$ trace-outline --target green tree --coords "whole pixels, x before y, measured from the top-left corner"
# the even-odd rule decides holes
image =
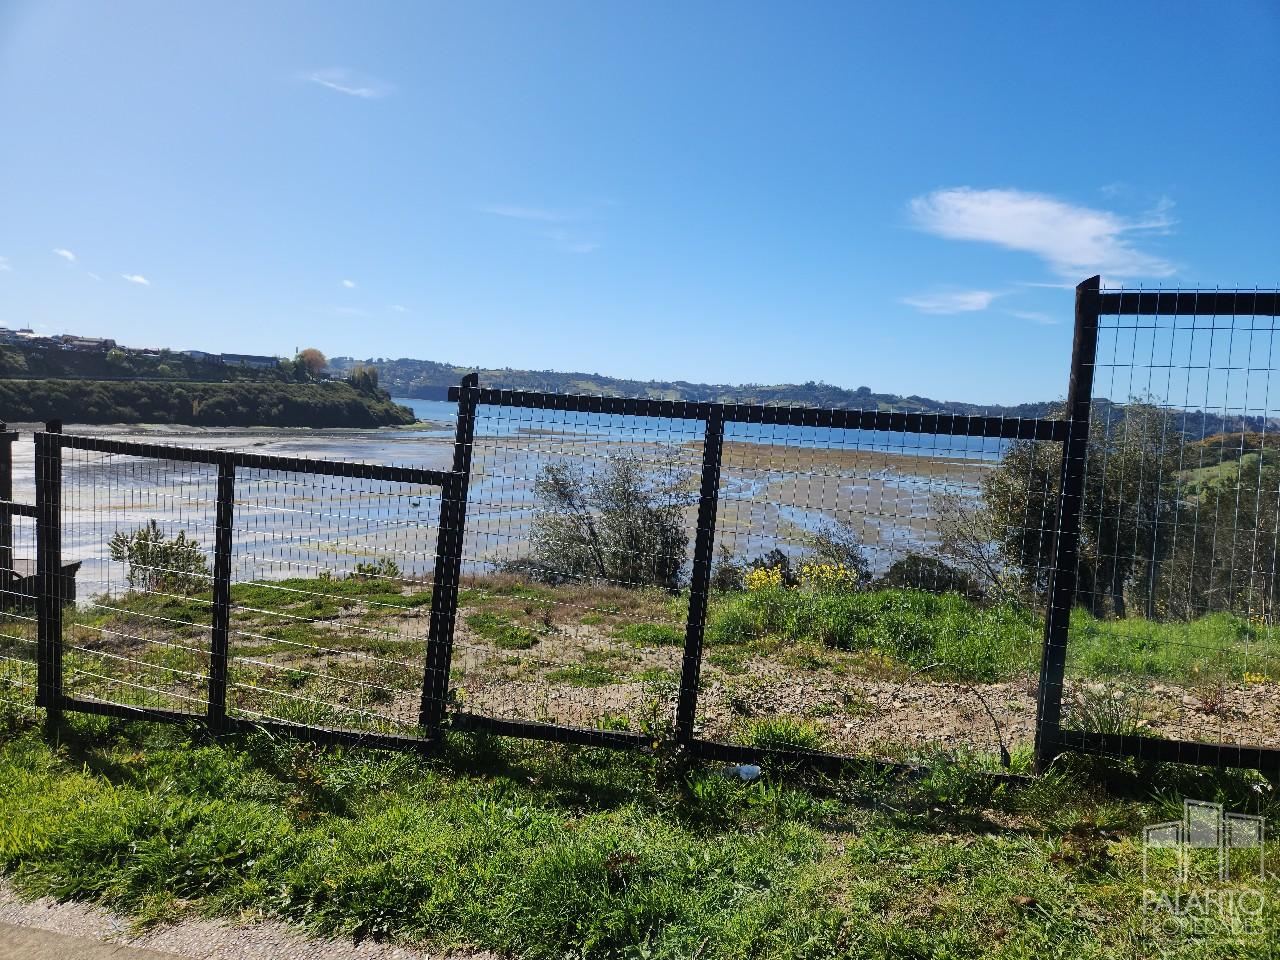
[[[530,532],[531,555],[518,567],[552,583],[572,579],[605,581],[632,586],[656,585],[676,589],[685,562],[689,539],[683,520],[683,510],[693,499],[687,488],[690,474],[672,459],[654,468],[631,452],[611,455],[599,470],[589,473],[566,459],[545,465],[534,482],[537,505]]]
[[[1180,512],[1176,459],[1183,440],[1172,411],[1136,399],[1123,407],[1109,407],[1107,415],[1092,423],[1086,456],[1076,600],[1098,615],[1126,616],[1130,599],[1137,601],[1146,615],[1155,616],[1160,567],[1169,561],[1174,546],[1172,533]],[[982,506],[972,506],[953,496],[942,501],[942,553],[989,586],[1012,575],[1028,593],[1043,600],[1047,594],[1053,563],[1054,532],[1059,505],[1061,445],[1036,441],[1014,441],[998,466],[982,480]]]

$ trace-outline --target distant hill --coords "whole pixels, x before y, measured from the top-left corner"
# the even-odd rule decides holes
[[[360,365],[376,367],[381,385],[394,396],[424,399],[440,399],[467,374],[478,371],[482,385],[499,389],[728,403],[743,403],[835,409],[873,409],[882,411],[995,416],[1011,418],[1038,418],[1054,416],[1063,401],[1046,400],[1013,405],[981,404],[962,401],[942,401],[923,396],[877,393],[865,386],[849,389],[814,381],[801,384],[710,384],[681,381],[641,381],[590,373],[502,368],[480,369],[431,360],[378,358],[359,361],[346,356],[330,359],[330,370],[342,373]],[[1186,437],[1201,438],[1216,434],[1280,432],[1280,420],[1255,416],[1223,415],[1212,412],[1187,410],[1178,420],[1178,428]],[[1124,405],[1099,396],[1094,403],[1094,421],[1106,421],[1111,429],[1121,429]]]
[[[877,409],[885,411],[991,415],[1014,417],[1044,417],[1054,405],[1047,401],[1010,406],[934,400],[928,397],[875,393],[865,386],[853,390],[818,382],[770,385],[754,384],[733,385],[696,383],[683,381],[639,381],[591,373],[502,369],[479,369],[481,384],[500,389],[710,402],[742,403],[846,409]],[[373,359],[360,361],[347,357],[331,358],[329,367],[338,373],[362,364],[378,368],[380,384],[394,396],[424,399],[444,399],[449,388],[475,369],[437,361],[410,359]]]
[[[362,428],[411,424],[415,419],[411,411],[397,404],[367,375],[347,380],[315,377],[289,362],[267,367],[228,364],[167,351],[156,351],[154,356],[127,350],[72,350],[49,344],[7,344],[0,348],[0,421],[27,422],[55,419],[84,424],[144,423],[219,426],[338,427]]]

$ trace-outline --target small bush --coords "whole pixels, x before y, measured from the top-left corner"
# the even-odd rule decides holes
[[[191,595],[210,588],[210,569],[200,544],[181,530],[171,539],[160,529],[156,520],[152,519],[144,526],[127,533],[118,530],[108,543],[111,560],[127,564],[127,582],[133,590]]]
[[[356,576],[367,579],[372,578],[392,579],[399,578],[402,570],[394,560],[388,557],[384,557],[372,562],[357,562],[355,569]]]

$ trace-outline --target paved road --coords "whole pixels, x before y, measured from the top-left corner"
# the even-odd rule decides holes
[[[0,922],[0,960],[179,960],[175,954],[114,944]]]

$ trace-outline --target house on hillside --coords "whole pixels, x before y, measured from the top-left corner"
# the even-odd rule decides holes
[[[223,364],[233,366],[242,366],[260,369],[274,368],[279,365],[279,358],[271,356],[245,355],[240,354],[222,353],[219,358]]]
[[[99,352],[104,353],[116,348],[118,343],[113,339],[85,337],[74,335],[63,335],[60,339],[63,349],[85,352]]]

